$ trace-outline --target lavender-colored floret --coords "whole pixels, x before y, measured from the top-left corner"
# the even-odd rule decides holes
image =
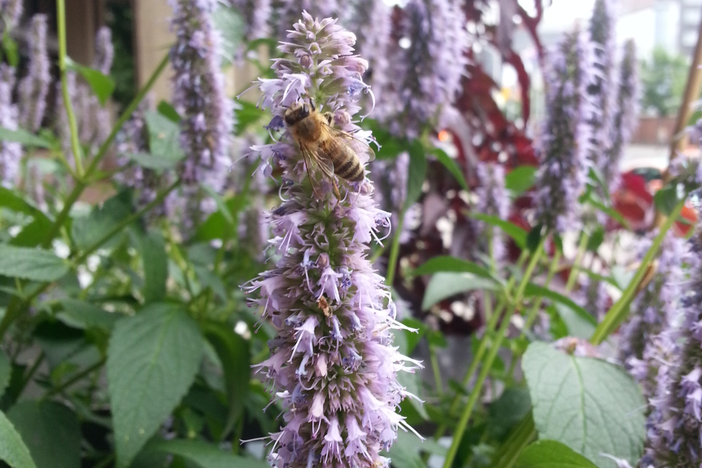
[[[35,133],[40,127],[46,110],[46,102],[51,79],[50,72],[50,64],[47,49],[47,16],[43,14],[37,14],[32,18],[30,36],[30,56],[27,76],[19,84],[19,95],[21,106],[20,123],[22,127]]]
[[[12,100],[12,94],[15,83],[15,69],[5,64],[0,64],[0,126],[12,130],[17,130],[18,109]],[[22,156],[22,151],[21,144],[16,142],[2,141],[0,144],[0,186],[11,188],[16,184]]]

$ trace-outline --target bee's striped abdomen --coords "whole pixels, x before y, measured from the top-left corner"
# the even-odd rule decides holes
[[[335,174],[339,177],[354,182],[359,182],[363,180],[364,176],[364,169],[359,159],[355,154],[347,154],[347,158],[337,166],[335,163]]]

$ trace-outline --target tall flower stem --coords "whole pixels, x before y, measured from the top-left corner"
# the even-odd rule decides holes
[[[625,318],[628,313],[628,305],[634,297],[641,282],[658,253],[668,231],[677,219],[685,203],[685,198],[679,201],[670,215],[661,226],[657,235],[648,251],[646,253],[637,271],[620,298],[607,313],[602,321],[599,323],[589,341],[596,345],[600,344],[608,337]]]
[[[584,256],[587,248],[587,244],[589,240],[589,236],[583,230],[581,237],[576,256],[574,263],[569,275],[565,289],[568,294],[574,286],[578,276],[577,268],[581,263]]]
[[[390,253],[388,263],[385,284],[392,286],[396,270],[399,255],[400,245],[400,237],[402,232],[406,210],[403,210],[400,217],[394,234]]]
[[[82,155],[78,134],[77,124],[71,101],[67,82],[66,63],[66,29],[65,6],[65,0],[57,0],[57,25],[59,52],[59,66],[61,82],[62,95],[66,114],[67,114],[70,131],[71,148],[73,153],[75,163],[76,173],[79,179],[83,176]]]
[[[529,330],[533,324],[541,307],[543,301],[543,297],[537,297],[532,307],[528,313],[526,321],[521,333],[522,337],[528,329]],[[556,273],[560,262],[561,254],[560,250],[556,249],[548,270],[547,276],[544,283],[544,287],[548,288]]]
[[[167,54],[144,86],[138,93],[119,118],[105,142],[101,145],[97,153],[86,170],[81,179],[77,180],[75,185],[65,202],[62,210],[57,217],[50,229],[41,246],[47,248],[68,218],[73,205],[81,195],[83,191],[87,186],[86,180],[89,180],[90,176],[96,170],[99,163],[105,156],[110,146],[114,141],[119,131],[151,89],[160,75],[165,69],[168,64],[168,56]]]
[[[505,307],[508,296],[516,281],[513,275],[509,280],[505,288],[505,294],[498,302],[494,311],[487,321],[483,338],[480,340],[478,349],[462,381],[462,388],[466,388],[482,360],[485,354],[490,336],[494,331],[500,316]],[[449,414],[453,414],[458,408],[461,400],[460,394],[456,394],[453,399],[449,409]],[[442,424],[437,429],[434,435],[434,439],[440,438],[444,433],[447,428],[447,424]],[[528,255],[528,251],[524,249],[517,263],[518,268],[521,268]]]
[[[496,357],[511,321],[512,317],[519,308],[527,285],[543,252],[546,236],[543,236],[539,244],[535,250],[526,269],[525,273],[518,287],[511,305],[511,310],[503,317],[502,322],[496,333],[495,339],[478,376],[477,380],[471,392],[456,429],[453,435],[452,444],[446,456],[444,464],[444,468],[451,468],[463,436],[466,429],[476,403],[482,392],[482,388],[489,373]]]

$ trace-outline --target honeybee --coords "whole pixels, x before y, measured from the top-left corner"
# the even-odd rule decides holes
[[[334,175],[349,182],[362,182],[365,177],[364,165],[356,152],[349,144],[354,140],[368,146],[365,142],[355,138],[352,134],[332,127],[333,114],[329,112],[325,113],[318,112],[313,102],[309,100],[309,104],[305,102],[296,102],[287,109],[284,114],[284,120],[288,129],[298,145],[305,162],[308,178],[317,197],[319,198],[316,181],[311,174],[315,165],[321,170],[322,174],[332,182],[336,197],[340,198],[337,184]],[[369,147],[369,162],[375,159],[374,152]]]

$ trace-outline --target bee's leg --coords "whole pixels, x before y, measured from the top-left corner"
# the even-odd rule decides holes
[[[327,121],[328,125],[332,126],[333,119],[334,117],[332,112],[325,112],[323,115],[324,117]]]
[[[337,199],[337,201],[341,199],[340,194],[339,188],[336,180],[333,180],[333,185],[334,193]]]

